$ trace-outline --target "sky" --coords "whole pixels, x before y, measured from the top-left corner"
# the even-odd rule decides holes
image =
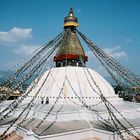
[[[140,0],[0,0],[0,70],[7,70],[20,63],[37,48],[46,43],[53,38],[59,34],[63,29],[63,25],[64,19],[68,14],[70,8],[73,7],[75,15],[78,19],[79,25],[78,30],[83,33],[99,47],[103,49],[107,53],[117,59],[119,62],[138,75],[140,75],[140,35]],[[88,66],[95,69],[104,76],[107,74],[91,52],[84,46],[86,54],[89,56]]]

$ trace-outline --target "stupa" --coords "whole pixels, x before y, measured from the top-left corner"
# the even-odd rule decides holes
[[[10,114],[5,117],[1,116],[0,127],[0,133],[4,133],[2,136],[3,139],[5,135],[7,140],[17,139],[30,140],[72,140],[113,140],[139,138],[140,120],[140,109],[139,104],[124,101],[115,94],[114,90],[110,84],[99,74],[95,71],[91,69],[86,67],[86,63],[88,59],[76,32],[78,24],[78,20],[74,15],[73,9],[71,7],[69,14],[64,20],[64,33],[60,42],[59,41],[59,46],[60,46],[53,59],[55,66],[37,77],[27,89],[23,98],[25,98],[22,103],[12,110]],[[10,105],[11,101],[6,101],[0,104],[1,112],[5,108]],[[9,134],[5,131],[8,127]],[[128,131],[131,135],[127,134]]]

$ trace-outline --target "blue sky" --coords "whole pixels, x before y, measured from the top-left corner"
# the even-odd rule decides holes
[[[108,53],[117,59],[121,63],[127,67],[132,71],[140,75],[140,61],[139,63],[140,57],[140,4],[140,0],[0,0],[0,70],[10,69],[12,65],[19,64],[21,60],[26,57],[36,48],[46,43],[58,34],[63,30],[63,22],[65,15],[66,17],[71,6],[74,10],[75,16],[78,17],[79,23],[78,29],[85,34],[97,45],[102,48]],[[89,56],[89,57],[94,59],[88,63],[89,67],[95,68],[96,70],[104,75],[105,74],[103,68],[98,63],[89,51],[85,47],[85,50]]]

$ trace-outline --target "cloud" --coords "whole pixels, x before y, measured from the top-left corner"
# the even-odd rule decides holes
[[[87,66],[93,69],[103,76],[104,77],[108,77],[109,76],[108,73],[104,67],[100,62],[95,56],[92,51],[86,51],[86,56],[87,54],[88,58]]]
[[[93,52],[88,50],[88,51],[85,52],[85,53],[88,57],[90,59],[94,58],[94,56]]]
[[[26,39],[32,37],[31,32],[32,34],[32,28],[28,28],[24,29],[25,28],[19,28],[15,27],[6,32],[0,31],[0,42],[5,43],[14,43],[18,41]]]
[[[114,58],[118,59],[122,58],[126,58],[127,56],[126,52],[122,51],[120,46],[114,46],[116,47],[108,48],[103,49],[106,53]]]
[[[29,55],[38,48],[41,46],[35,45],[25,45],[23,44],[18,47],[19,48],[14,49],[14,51],[17,55],[28,56]]]
[[[10,60],[2,64],[2,69],[5,70],[9,70],[13,71],[15,70],[25,62],[26,58],[28,58],[28,55],[29,57],[31,53],[32,55],[33,51],[34,51],[40,47],[39,45],[23,45],[25,44],[20,45],[18,48],[14,48],[12,52],[14,52],[14,57],[16,58],[12,59],[8,59]]]
[[[120,46],[114,46],[116,47],[109,48],[105,48],[103,49],[107,55],[108,54],[110,56],[111,56],[116,59],[128,58],[127,57],[127,53],[123,51],[122,51]],[[95,61],[97,64],[96,59],[96,58],[92,51],[86,51],[86,55],[87,55],[89,59],[90,61],[90,59]]]
[[[105,68],[99,61],[93,53],[93,52],[88,50],[88,51],[85,52],[88,57],[88,59],[87,66],[93,69],[99,73],[104,77],[109,77],[109,73],[107,72]],[[106,53],[116,59],[119,59],[119,61],[125,58],[127,58],[127,54],[123,51],[122,51],[120,46],[115,46],[115,47],[102,49],[106,52],[104,53]]]
[[[15,59],[13,60],[14,59],[10,60],[2,65],[2,70],[8,70],[13,71],[18,68],[19,64],[21,63],[21,59]]]
[[[109,77],[110,76],[108,72],[105,68],[105,67],[101,65],[99,66],[98,66],[96,70],[97,70],[97,72],[101,74],[101,75],[105,77]]]

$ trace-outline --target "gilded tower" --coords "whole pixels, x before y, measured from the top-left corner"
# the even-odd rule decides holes
[[[76,33],[76,29],[78,25],[78,21],[76,17],[74,15],[73,9],[71,8],[69,13],[67,17],[65,17],[64,22],[64,32],[65,32],[61,43],[60,48],[57,53],[55,57],[54,56],[54,60],[56,63],[56,67],[71,66],[85,66],[85,62],[88,60],[87,56],[86,56],[82,46]]]

